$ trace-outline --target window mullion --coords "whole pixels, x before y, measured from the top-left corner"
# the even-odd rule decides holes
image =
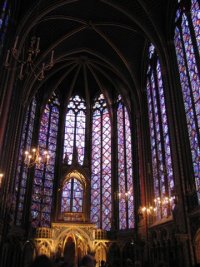
[[[70,212],[73,212],[73,204],[74,200],[73,202],[74,198],[73,200],[74,186],[74,178],[72,178],[71,181],[71,190],[70,203]]]
[[[74,145],[73,150],[73,155],[74,157],[74,152],[76,149],[76,134],[77,128],[76,130],[77,126],[77,113],[73,113],[75,114],[74,130],[74,138],[73,147]]]
[[[100,130],[101,128],[100,132],[101,130],[101,159],[100,166],[101,164],[100,171],[100,228],[102,228],[102,205],[103,201],[102,197],[103,199],[102,188],[102,178],[103,180],[102,174],[103,170],[102,172],[103,162],[103,125],[104,127],[103,122],[103,115],[104,109],[102,109],[100,113],[101,115]]]
[[[124,105],[122,105],[123,115],[123,137],[124,145],[123,143],[124,151],[124,167],[125,183],[125,194],[124,198],[125,196],[126,210],[126,227],[127,229],[129,225],[128,220],[128,203],[127,190],[128,192],[127,187],[128,180],[127,177],[127,161],[126,144],[126,140],[125,135],[126,131],[125,118],[125,110]]]

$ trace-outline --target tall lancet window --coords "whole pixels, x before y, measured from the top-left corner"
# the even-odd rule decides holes
[[[190,10],[189,10],[183,5],[177,10],[176,19],[176,25],[174,39],[175,44],[181,84],[187,124],[191,151],[191,155],[193,164],[193,174],[196,186],[197,195],[200,203],[200,59],[199,55],[200,47],[200,5],[198,0],[192,0]]]
[[[153,174],[154,190],[154,195],[158,201],[156,202],[157,208],[157,219],[160,219],[169,215],[169,205],[159,202],[164,201],[165,197],[171,197],[173,192],[174,187],[174,183],[171,154],[169,133],[168,126],[168,122],[166,109],[164,89],[161,71],[161,66],[155,49],[152,44],[149,49],[149,63],[147,73],[147,93],[148,109],[150,132],[151,149],[152,165]]]
[[[41,154],[44,154],[44,151],[47,149],[50,155],[50,159],[48,164],[42,162],[40,165],[36,165],[34,175],[32,198],[31,210],[32,222],[33,227],[41,226],[46,227],[50,226],[50,217],[52,205],[53,186],[56,155],[57,135],[58,130],[59,112],[59,101],[54,93],[51,99],[50,99],[43,112],[40,124],[39,137],[38,144],[41,150]]]
[[[69,103],[67,107],[66,119],[65,120],[65,127],[64,148],[63,158],[67,157],[68,161],[68,164],[72,164],[73,154],[76,148],[77,149],[78,155],[78,162],[82,165],[84,160],[85,142],[85,135],[86,115],[85,117],[86,108],[85,101],[82,99],[77,95],[72,98],[71,98]]]
[[[118,181],[119,187],[118,185],[119,191],[119,228],[121,229],[134,228],[134,210],[133,187],[133,171],[132,164],[133,166],[132,155],[132,148],[131,133],[129,117],[127,110],[122,101],[121,97],[119,95],[118,99],[117,114],[117,133],[118,139],[117,137],[118,145]]]
[[[26,166],[24,164],[24,154],[26,150],[30,151],[32,140],[34,125],[35,116],[36,108],[36,101],[34,98],[27,110],[23,127],[21,140],[20,149],[18,160],[18,165],[16,175],[15,191],[16,193],[16,211],[17,211],[15,219],[17,225],[21,225],[23,217],[24,209],[25,196],[26,192],[27,182],[28,170]]]
[[[111,127],[110,118],[106,102],[103,95],[101,94],[94,104],[93,109],[92,135],[92,165],[91,169],[92,173],[91,180],[91,221],[97,224],[98,227],[106,230],[110,230],[111,226],[111,208],[112,204],[111,199]]]

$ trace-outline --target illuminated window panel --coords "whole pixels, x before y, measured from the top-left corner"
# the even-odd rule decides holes
[[[154,197],[163,199],[167,196],[171,197],[174,189],[174,182],[172,164],[170,142],[167,116],[163,83],[162,79],[161,68],[159,60],[157,54],[153,45],[151,43],[149,50],[149,64],[147,74],[147,97],[148,109],[149,123],[150,137],[151,147],[152,167],[154,187]],[[161,205],[157,202],[157,219],[160,219],[164,217],[168,217],[170,212],[168,205]]]
[[[75,115],[73,111],[74,110],[69,110],[66,116],[65,131],[64,151],[64,155],[67,154],[68,162],[70,164],[72,163],[73,151],[74,145],[74,141],[75,123]]]
[[[63,187],[61,205],[61,211],[62,213],[67,212],[83,212],[83,186],[81,182],[77,179],[76,178],[72,178],[65,183]]]
[[[84,159],[85,143],[85,130],[86,120],[85,111],[81,110],[80,111],[77,115],[76,135],[76,144],[78,155],[78,162],[81,164],[83,164]]]
[[[16,223],[17,225],[21,225],[23,216],[24,208],[25,195],[26,191],[28,174],[28,170],[24,164],[24,153],[26,150],[30,150],[32,141],[33,130],[35,117],[36,107],[36,101],[34,98],[26,112],[25,121],[23,127],[20,148],[16,178],[15,193],[16,191],[16,208],[17,212],[16,217]]]
[[[97,224],[99,228],[100,226],[100,222],[101,202],[101,148],[101,128],[99,127],[101,123],[101,114],[99,110],[95,110],[93,114],[93,118],[92,139],[92,164],[91,169],[92,167],[91,188],[91,218],[92,222]]]
[[[50,219],[52,204],[53,189],[54,173],[56,154],[57,138],[59,115],[59,107],[57,98],[56,98],[55,93],[52,98],[45,108],[42,117],[40,125],[39,137],[38,144],[40,148],[41,154],[44,154],[45,149],[49,151],[50,157],[48,164],[44,163],[39,165],[36,165],[34,174],[34,178],[32,198],[31,212],[32,218],[32,227],[40,227],[38,226],[46,227],[50,227]]]
[[[126,159],[126,166],[127,184],[127,188],[128,208],[128,227],[129,229],[134,227],[134,205],[133,178],[133,170],[132,165],[133,167],[132,150],[132,144],[131,131],[129,118],[128,113],[126,108],[124,108],[124,112],[125,130],[125,139]]]
[[[65,120],[65,129],[64,146],[63,159],[67,155],[68,160],[68,164],[72,164],[73,154],[76,148],[78,155],[78,162],[82,165],[84,160],[85,146],[85,131],[86,119],[85,112],[86,110],[85,101],[78,96],[77,95],[72,98],[71,98],[69,103],[67,107],[66,119]]]
[[[106,230],[110,230],[111,226],[111,214],[112,210],[111,199],[111,127],[109,114],[108,110],[106,106],[106,102],[102,93],[99,98],[95,102],[93,109],[92,134],[92,164],[91,169],[92,173],[91,178],[91,221],[97,224],[98,227]]]
[[[108,231],[111,227],[111,128],[109,115],[108,110],[104,109],[103,111],[102,118],[102,167],[101,165],[102,171],[102,228]]]
[[[199,0],[192,0],[191,3],[191,15],[194,29],[195,33],[196,40],[198,48],[199,53],[200,55],[200,5],[198,1]]]
[[[117,120],[117,124],[118,148],[118,178],[119,190],[118,188],[119,194],[119,228],[121,229],[134,228],[134,207],[133,186],[133,177],[132,172],[133,174],[132,165],[133,164],[132,157],[132,149],[131,138],[130,123],[127,110],[122,101],[120,95],[118,99]]]
[[[178,8],[176,16],[176,25],[174,37],[174,41],[176,49],[177,60],[178,64],[180,77],[180,81],[182,89],[183,100],[184,104],[190,144],[192,161],[193,163],[193,171],[197,194],[199,202],[200,203],[200,137],[200,90],[199,92],[200,84],[200,75],[199,70],[197,64],[197,51],[199,51],[200,45],[200,26],[199,28],[200,18],[199,5],[198,1],[193,0],[191,3],[191,13],[185,13],[184,9]],[[193,31],[195,34],[195,38],[192,38]],[[191,18],[192,24],[188,22]],[[198,50],[194,51],[196,47]]]

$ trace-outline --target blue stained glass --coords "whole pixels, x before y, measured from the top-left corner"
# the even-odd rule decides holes
[[[85,101],[78,96],[77,95],[72,98],[71,98],[69,103],[67,107],[67,112],[65,122],[65,129],[64,146],[63,157],[64,159],[67,155],[68,163],[69,164],[73,163],[72,162],[74,149],[74,145],[77,150],[78,156],[78,162],[82,165],[84,160],[85,146],[85,128],[86,122],[85,109],[86,111]]]
[[[27,182],[28,176],[28,171],[24,164],[24,154],[25,150],[30,150],[32,139],[34,123],[36,108],[36,101],[34,98],[27,110],[23,127],[23,133],[21,141],[20,148],[16,178],[15,190],[16,194],[16,201],[14,202],[18,203],[17,211],[17,215],[16,224],[21,226],[23,213],[26,189]]]
[[[174,42],[175,44],[181,84],[187,124],[193,165],[194,175],[197,193],[200,202],[200,173],[199,169],[200,155],[200,114],[200,82],[199,75],[194,47],[197,44],[198,51],[200,47],[200,15],[199,4],[197,0],[192,0],[191,5],[191,15],[193,24],[194,25],[189,25],[188,19],[188,15],[183,12],[181,14],[182,18],[182,22],[180,26],[175,28]],[[191,36],[192,26],[196,36],[196,43],[193,43]],[[180,12],[181,11],[177,10],[177,16],[180,16]]]
[[[191,8],[191,13],[193,25],[196,37],[197,46],[200,54],[200,8],[198,0],[192,0],[191,3],[192,1]]]
[[[102,119],[102,133],[103,137],[102,142],[102,228],[106,230],[109,230],[111,226],[111,128],[109,115],[108,111],[104,108],[104,113]]]
[[[165,104],[164,91],[162,79],[161,74],[161,68],[160,63],[158,60],[157,67],[157,73],[159,89],[158,91],[160,104],[161,114],[162,118],[163,138],[164,145],[165,149],[164,148],[165,164],[165,168],[167,169],[164,169],[164,165],[162,169],[163,175],[164,175],[165,170],[168,177],[168,189],[169,195],[171,198],[171,193],[174,189],[174,182],[173,177],[170,176],[170,173],[173,173],[171,159],[171,151],[169,138],[168,129],[168,124],[166,110]],[[164,178],[163,181],[164,183]]]
[[[189,71],[190,80],[191,82],[193,95],[195,104],[199,101],[200,95],[199,87],[200,85],[199,75],[198,73],[197,66],[192,43],[191,36],[188,24],[187,18],[183,13],[182,25],[183,39],[185,48],[185,52],[187,59],[187,63]]]
[[[95,102],[93,109],[92,137],[92,164],[91,187],[91,221],[97,224],[98,227],[106,230],[110,230],[111,226],[111,214],[112,210],[111,199],[111,127],[109,114],[106,106],[106,102],[102,94]]]
[[[133,228],[134,226],[134,207],[133,188],[132,165],[132,160],[131,137],[130,124],[129,120],[128,113],[121,99],[121,95],[118,98],[117,120],[118,138],[118,173],[119,195],[119,225],[120,229]]]
[[[58,100],[55,96],[55,94],[53,94],[52,98],[46,106],[44,110],[40,124],[39,138],[38,143],[40,150],[41,155],[43,155],[46,149],[50,155],[50,160],[47,165],[43,164],[36,165],[34,175],[33,192],[32,197],[31,212],[33,220],[32,221],[32,226],[35,227],[41,226],[46,227],[50,227],[50,219],[51,209],[53,190],[54,170],[55,166],[56,150],[57,139],[58,123],[59,115],[58,117],[59,111]],[[51,130],[54,129],[54,131]]]
[[[61,210],[62,214],[64,212],[83,212],[83,186],[82,184],[78,179],[74,178],[70,178],[70,179],[66,181],[63,187],[62,191]]]
[[[126,162],[126,168],[127,182],[127,186],[128,210],[128,228],[133,228],[134,226],[134,200],[133,193],[134,195],[133,188],[133,177],[132,172],[133,174],[133,169],[132,148],[131,131],[129,118],[128,113],[126,107],[124,108],[124,112],[125,132],[125,136]]]
[[[150,44],[149,55],[149,60],[154,56],[156,63],[150,60],[149,65],[147,72],[147,95],[148,109],[149,119],[151,148],[152,160],[152,167],[154,186],[154,194],[155,198],[164,198],[166,195],[171,196],[174,189],[174,182],[172,164],[171,155],[170,140],[168,130],[168,123],[165,102],[164,90],[162,78],[161,69],[160,63],[156,52],[154,47],[154,50]],[[157,219],[169,216],[168,205],[164,205],[160,206],[158,204],[157,209]]]

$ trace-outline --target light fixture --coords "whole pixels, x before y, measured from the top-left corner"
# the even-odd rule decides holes
[[[31,167],[35,166],[35,165],[48,164],[50,159],[50,156],[47,150],[44,150],[43,154],[40,153],[40,151],[39,147],[35,148],[32,148],[29,153],[29,151],[25,151],[25,155],[24,162],[26,166],[30,168]]]
[[[116,195],[116,199],[121,200],[119,199],[123,199],[123,198],[127,201],[129,196],[131,195],[131,190],[124,192],[118,192],[118,191],[114,194]]]
[[[0,189],[2,184],[2,183],[4,175],[3,173],[0,173]]]
[[[163,213],[163,210],[167,210],[171,211],[173,209],[175,197],[174,196],[168,197],[170,196],[163,196],[162,198],[158,197],[154,199],[154,204],[158,212],[161,214]]]
[[[175,197],[170,197],[166,196],[162,198],[158,197],[154,199],[154,202],[156,206],[165,205],[172,205],[173,202]]]
[[[51,69],[54,65],[54,50],[51,51],[51,53],[50,58],[48,63],[43,62],[40,66],[36,66],[36,62],[39,58],[38,56],[40,52],[40,37],[32,36],[28,47],[23,46],[20,50],[17,48],[19,41],[19,36],[17,36],[14,43],[13,47],[11,49],[7,51],[7,53],[4,65],[7,69],[12,68],[13,60],[12,61],[13,58],[15,62],[17,62],[19,68],[18,79],[23,80],[26,74],[33,73],[35,78],[40,81],[44,79],[45,77],[45,72]]]
[[[157,209],[157,208],[151,205],[146,205],[148,206],[144,206],[140,207],[139,212],[139,214],[146,215],[156,215]]]
[[[171,211],[173,209],[174,205],[175,196],[170,196],[172,197],[166,196],[161,197],[163,198],[159,197],[155,198],[154,200],[154,204],[150,204],[146,206],[143,206],[139,208],[139,213],[146,216],[158,216],[158,215],[163,213],[163,210],[167,210]]]

